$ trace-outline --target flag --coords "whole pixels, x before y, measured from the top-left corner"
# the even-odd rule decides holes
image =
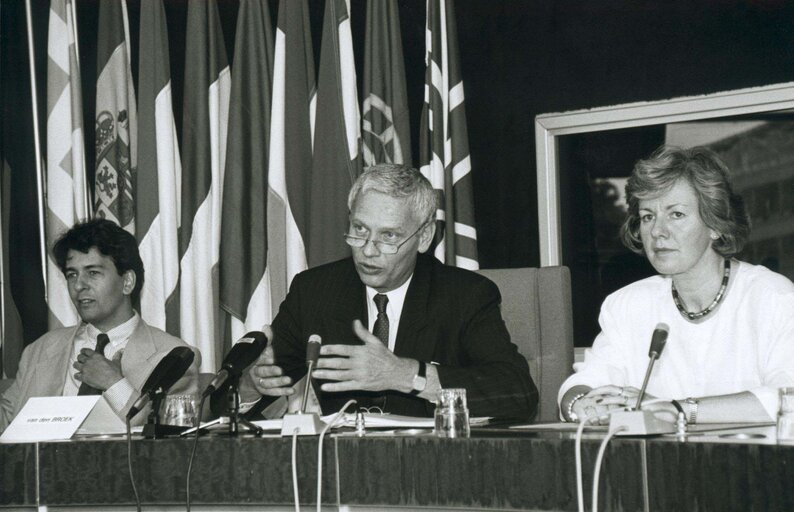
[[[97,46],[97,71],[95,140],[96,144],[95,211],[97,216],[113,221],[129,232],[135,235],[134,190],[137,154],[137,110],[131,69],[129,27],[126,0],[106,0],[99,3],[99,12]]]
[[[380,163],[412,164],[410,132],[409,113],[406,88],[404,62],[401,38],[398,5],[396,0],[369,0],[367,8],[365,46],[362,119],[363,155],[365,167]]]
[[[230,85],[230,73],[217,6],[214,0],[188,2],[183,121],[183,148],[181,220],[179,242],[181,275],[179,284],[180,324],[180,335],[186,342],[199,348],[202,353],[202,371],[215,371],[220,333],[216,332],[218,313],[218,270],[223,169],[225,157]]]
[[[0,238],[2,242],[2,251],[0,255],[0,278],[2,285],[0,292],[0,360],[0,378],[11,378],[15,376],[24,346],[24,338],[22,321],[11,291],[10,252],[10,245],[11,175],[11,168],[3,155],[2,162],[0,188]]]
[[[307,0],[280,0],[274,57],[273,92],[271,118],[267,216],[268,224],[268,264],[271,286],[271,299],[275,309],[284,298],[292,278],[307,267],[305,244],[308,222],[309,185],[312,162],[312,140],[315,105],[315,79]]]
[[[453,0],[427,0],[425,100],[422,113],[420,133],[421,172],[428,178],[438,193],[439,200],[435,255],[439,260],[448,264],[473,270],[478,268],[472,180],[464,102],[464,91],[461,73]]]
[[[141,316],[149,324],[178,335],[178,328],[169,328],[166,303],[175,292],[179,276],[178,226],[179,228],[181,168],[173,111],[167,26],[162,0],[142,0],[140,10],[140,31],[148,36],[140,38],[139,50],[139,154],[135,203],[138,244],[145,271],[145,280],[141,295]],[[178,318],[178,310],[171,314],[173,325]]]
[[[350,251],[342,236],[348,229],[347,197],[352,184],[361,172],[359,116],[355,68],[349,12],[349,0],[326,0],[317,92],[317,105],[311,183],[308,247],[307,253],[309,266],[315,266],[349,256]]]
[[[52,0],[50,5],[48,35],[47,102],[47,186],[46,229],[47,245],[50,249],[55,240],[75,223],[89,217],[89,200],[85,174],[84,141],[82,121],[82,104],[80,82],[80,73],[76,41],[77,30],[73,0]],[[50,253],[47,268],[47,301],[50,314],[49,322],[50,328],[77,324],[79,318],[69,298],[65,278]]]
[[[270,323],[272,307],[270,300],[269,276],[266,276],[267,238],[266,200],[267,196],[268,157],[274,38],[268,6],[257,0],[242,0],[238,12],[235,47],[234,66],[232,73],[222,221],[220,256],[220,299],[222,308],[232,316],[231,329],[232,339],[236,340],[249,330],[262,330],[263,325]]]

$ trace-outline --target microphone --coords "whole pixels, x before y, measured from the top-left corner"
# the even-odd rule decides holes
[[[644,379],[634,410],[618,411],[610,415],[609,431],[614,432],[618,435],[652,435],[676,432],[676,425],[658,418],[650,411],[640,410],[643,397],[655,362],[660,356],[665,346],[669,331],[669,325],[660,322],[653,331],[649,354],[650,361]]]
[[[141,395],[129,411],[126,416],[129,421],[144,408],[153,392],[160,392],[164,393],[178,381],[186,372],[192,363],[195,357],[193,350],[185,346],[179,346],[172,349],[167,355],[162,358],[147,379],[142,388]]]
[[[669,326],[665,323],[659,323],[653,331],[651,343],[649,350],[649,356],[650,360],[644,379],[642,386],[638,395],[635,407],[636,410],[640,410],[642,400],[644,397],[647,385],[655,362],[660,356],[666,344],[669,332]]]
[[[312,381],[311,374],[318,361],[322,340],[320,336],[316,334],[312,334],[309,338],[307,345],[306,356],[307,372],[304,391],[298,412],[284,415],[282,422],[281,436],[300,435],[319,435],[325,426],[325,424],[316,413],[305,414],[305,410],[309,392],[312,385]]]
[[[307,375],[305,388],[301,403],[300,412],[305,414],[305,409],[312,380],[311,374],[318,361],[322,340],[320,336],[316,334],[312,334],[309,338],[307,345],[306,361],[307,363]]]
[[[264,349],[267,343],[267,337],[263,332],[257,331],[250,331],[235,343],[224,359],[221,368],[202,394],[202,398],[206,398],[216,390],[227,380],[231,377],[236,377],[242,374],[242,372],[256,360]]]

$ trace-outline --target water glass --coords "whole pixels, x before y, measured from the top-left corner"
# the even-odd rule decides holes
[[[468,438],[470,434],[469,419],[469,413],[467,405],[466,390],[454,388],[452,389],[442,389],[439,394],[439,400],[435,412],[435,434],[438,437],[451,438]]]
[[[165,415],[163,421],[164,424],[177,426],[194,427],[197,415],[197,398],[193,395],[167,395],[165,401]]]
[[[794,444],[794,387],[784,387],[779,389],[779,407],[777,421],[777,439],[779,443]]]

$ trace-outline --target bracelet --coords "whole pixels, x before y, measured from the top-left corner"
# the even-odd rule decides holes
[[[578,422],[579,420],[578,416],[573,412],[573,407],[574,403],[588,394],[586,393],[579,393],[572,398],[568,404],[566,408],[567,415],[569,419],[569,421],[574,422]]]

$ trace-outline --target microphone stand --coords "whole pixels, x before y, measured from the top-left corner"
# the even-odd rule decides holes
[[[229,387],[227,391],[228,405],[227,410],[228,416],[223,416],[199,426],[188,429],[181,433],[182,437],[193,433],[199,428],[199,434],[208,432],[206,429],[215,425],[219,425],[228,424],[228,436],[237,436],[240,432],[240,424],[244,427],[246,432],[250,432],[257,436],[263,435],[265,431],[244,417],[239,411],[240,402],[239,387],[239,383],[240,375],[231,374],[228,379]]]

